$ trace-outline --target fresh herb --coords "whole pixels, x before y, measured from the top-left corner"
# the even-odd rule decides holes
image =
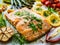
[[[37,31],[37,29],[35,25],[33,25],[35,24],[31,22],[29,25],[30,29],[31,27],[33,31]]]
[[[0,14],[0,27],[6,26],[6,23],[2,16],[2,14]]]
[[[22,13],[21,11],[19,16],[23,16],[24,14],[23,10]]]
[[[37,24],[38,28],[42,29],[42,25],[43,24],[39,23]]]
[[[52,23],[57,23],[57,21],[58,20],[54,19],[53,18]]]
[[[41,11],[43,9],[41,8],[36,8],[37,11]]]
[[[12,39],[14,39],[12,40],[16,42],[14,43],[19,42],[20,45],[24,45],[23,44],[28,42],[26,41],[24,36],[21,35],[21,36],[17,33],[14,34]]]
[[[41,19],[34,16],[34,14],[30,14],[30,13],[24,10],[25,11],[20,12],[16,12],[15,15],[22,16],[24,15],[25,17],[23,18],[28,20],[30,17],[31,20],[35,20],[39,22],[41,21]]]
[[[21,12],[19,11],[16,12],[15,15],[20,16],[26,15],[30,15],[30,13],[24,10],[24,11]]]
[[[52,13],[56,12],[55,13],[57,12],[52,8],[48,7],[48,10]]]
[[[18,12],[15,12],[15,15],[19,16],[20,15],[20,11],[16,11]]]
[[[46,17],[50,14],[47,14],[45,11],[44,13],[45,18]]]
[[[24,17],[24,19],[29,20],[29,17]]]
[[[47,11],[44,11],[44,16],[46,17],[52,14],[50,13],[52,12]]]
[[[29,12],[24,10],[23,13],[25,15],[30,15],[30,13]]]
[[[36,18],[32,13],[31,18],[31,20],[35,20]]]
[[[43,21],[39,18],[36,18],[36,21],[41,22]]]
[[[43,21],[41,19],[36,17],[33,15],[31,15],[31,19],[34,20],[38,21],[39,22]]]

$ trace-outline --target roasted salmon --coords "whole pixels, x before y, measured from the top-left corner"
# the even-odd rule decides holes
[[[31,41],[32,41],[38,38],[39,37],[40,37],[48,31],[50,30],[51,26],[44,17],[41,16],[32,11],[25,7],[25,8],[20,9],[13,12],[5,15],[6,19],[13,25],[20,34],[24,36],[26,40]]]

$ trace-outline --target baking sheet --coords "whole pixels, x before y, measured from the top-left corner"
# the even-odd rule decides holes
[[[44,36],[39,39],[35,41],[28,44],[23,44],[26,45],[60,45],[60,42],[56,43],[50,43],[45,41],[45,36]],[[0,45],[21,45],[18,43],[14,43],[11,39],[9,42],[5,43],[0,42]],[[13,25],[10,25],[10,22],[9,24],[7,20],[6,23],[7,21],[7,26],[10,26],[12,28],[13,28],[16,33],[16,29],[14,29],[15,28],[11,26]],[[0,0],[0,3],[2,3],[2,0]]]

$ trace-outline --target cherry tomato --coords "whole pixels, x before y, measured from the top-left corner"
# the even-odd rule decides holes
[[[42,0],[40,1],[44,4],[47,0]]]
[[[42,3],[47,6],[54,8],[54,9],[59,8],[60,8],[60,0],[41,0]]]
[[[48,0],[52,3],[54,3],[54,0]]]
[[[57,3],[56,6],[58,8],[60,8],[60,3]]]
[[[54,0],[54,3],[58,3],[60,1],[58,0]]]
[[[51,6],[52,8],[56,8],[56,4],[52,4]]]
[[[51,4],[51,2],[50,1],[46,1],[45,4],[46,6],[50,6]]]

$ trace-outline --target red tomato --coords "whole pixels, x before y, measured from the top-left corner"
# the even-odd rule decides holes
[[[58,0],[54,0],[54,3],[58,3],[60,1]]]
[[[51,4],[51,2],[50,1],[46,1],[45,4],[46,6],[50,6]]]
[[[60,8],[60,0],[41,0],[41,1],[44,5],[49,6],[55,9],[56,8]]]
[[[58,3],[57,2],[56,7],[60,8],[60,3]]]
[[[51,6],[52,8],[56,8],[56,4],[52,4]]]
[[[54,3],[54,0],[48,0],[52,3]]]
[[[47,0],[42,0],[40,1],[44,4]]]

